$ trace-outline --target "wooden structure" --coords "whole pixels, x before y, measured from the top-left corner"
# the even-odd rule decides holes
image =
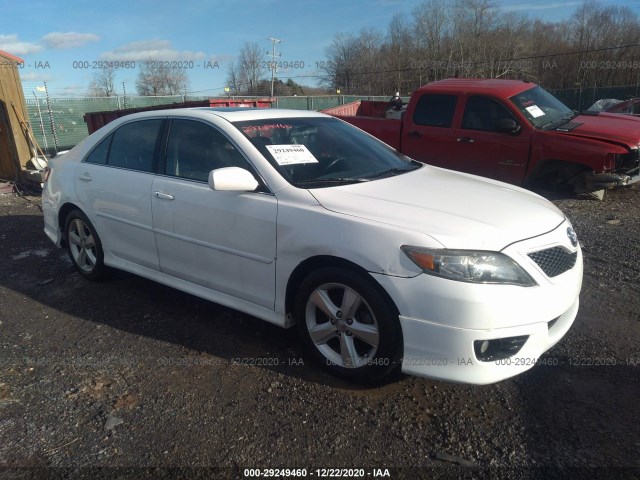
[[[24,95],[19,75],[19,66],[25,62],[20,58],[0,50],[0,178],[8,180],[18,180],[26,165],[34,155],[28,131],[30,127],[28,123],[29,119]]]

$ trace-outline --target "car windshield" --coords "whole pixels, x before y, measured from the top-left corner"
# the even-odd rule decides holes
[[[525,116],[535,127],[548,130],[556,127],[569,120],[575,116],[574,112],[565,105],[559,100],[539,86],[537,86],[509,98],[512,102]]]
[[[313,118],[281,118],[234,122],[235,126],[243,133],[287,181],[298,188],[321,188],[339,184],[364,182],[401,174],[422,166],[375,139],[338,119],[317,117]]]

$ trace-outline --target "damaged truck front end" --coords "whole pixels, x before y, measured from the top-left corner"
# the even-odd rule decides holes
[[[580,127],[568,132],[564,131],[534,130],[535,142],[540,148],[532,150],[532,168],[528,175],[530,184],[545,189],[572,191],[578,194],[594,194],[601,199],[607,189],[628,186],[640,181],[640,122],[635,133],[639,138],[610,138],[613,136],[583,132]],[[630,137],[628,129],[624,137]]]
[[[589,193],[619,187],[628,186],[640,181],[640,158],[638,148],[634,148],[623,154],[609,154],[611,160],[604,165],[604,171],[585,171],[572,178],[570,182],[576,193]]]

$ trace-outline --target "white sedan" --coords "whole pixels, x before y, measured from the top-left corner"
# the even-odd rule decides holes
[[[410,374],[472,384],[493,383],[527,370],[569,330],[577,314],[583,270],[581,250],[569,220],[548,201],[528,191],[499,182],[417,163],[363,132],[339,120],[319,113],[270,109],[226,109],[200,108],[148,112],[126,116],[105,126],[64,155],[50,161],[42,197],[46,234],[56,245],[66,247],[78,273],[89,279],[99,279],[111,268],[125,270],[282,326],[299,328],[302,342],[312,357],[333,374],[353,381],[378,382],[397,367]]]

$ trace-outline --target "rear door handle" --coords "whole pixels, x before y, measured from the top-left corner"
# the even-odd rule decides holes
[[[80,180],[87,181],[87,182],[92,181],[92,177],[87,173],[83,173],[85,174],[78,175],[80,176],[78,177]]]
[[[175,198],[173,195],[160,192],[156,192],[158,191],[154,192],[154,195],[156,198],[168,200],[174,200]]]
[[[457,142],[464,143],[474,143],[475,141],[473,138],[465,136],[466,137],[461,137],[457,138]]]

